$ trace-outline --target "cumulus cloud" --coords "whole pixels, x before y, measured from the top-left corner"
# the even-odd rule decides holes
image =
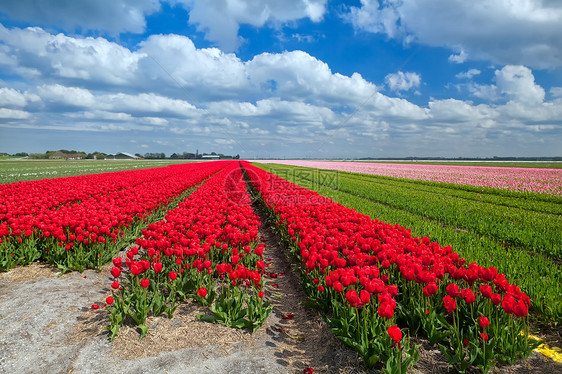
[[[482,72],[478,69],[469,69],[468,71],[459,73],[455,75],[457,77],[455,78],[464,79],[472,79],[474,76],[482,74],[480,73]]]
[[[65,0],[53,2],[47,2],[39,0],[19,0],[17,1],[0,1],[0,12],[9,15],[11,19],[46,26],[56,25],[70,32],[78,30],[86,31],[93,30],[116,34],[124,32],[143,33],[146,26],[145,17],[160,10],[160,0],[123,0],[119,1],[109,0]]]
[[[140,48],[138,52],[147,56],[140,62],[141,68],[139,75],[140,80],[146,81],[146,85],[152,86],[156,83],[164,83],[168,86],[181,87],[187,89],[182,93],[191,96],[199,96],[203,99],[228,97],[234,90],[238,92],[248,89],[247,74],[243,62],[235,55],[231,53],[225,53],[216,48],[209,48],[197,49],[189,37],[173,35],[152,35],[146,40],[140,43]]]
[[[116,35],[127,32],[142,33],[146,30],[146,17],[160,11],[163,0],[101,0],[97,1],[77,0],[64,0],[54,3],[34,0],[0,2],[0,14],[4,13],[13,20],[26,22],[45,27],[55,26],[71,33],[78,31],[84,32],[95,31],[104,34]],[[259,27],[266,25],[274,27],[307,18],[313,22],[321,21],[326,11],[327,0],[287,0],[283,1],[269,0],[260,1],[250,0],[166,0],[173,5],[182,5],[189,13],[187,21],[205,34],[206,39],[215,43],[224,51],[231,52],[237,49],[243,41],[238,32],[241,24]]]
[[[545,92],[543,88],[535,83],[535,80],[531,70],[524,66],[506,66],[500,70],[495,70],[495,76],[496,84],[500,92],[508,96],[510,100],[522,102],[528,105],[534,105],[542,103],[545,97]]]
[[[470,84],[468,87],[470,93],[474,96],[481,99],[486,101],[491,102],[499,101],[501,98],[501,94],[497,86],[495,85]]]
[[[420,121],[428,118],[427,110],[405,99],[389,97],[379,92],[377,92],[371,100],[364,106],[363,110],[371,115],[375,118],[381,119],[382,118],[390,120],[394,119],[395,120]]]
[[[42,101],[49,105],[60,106],[58,105],[74,107],[87,108],[96,105],[96,100],[93,94],[89,90],[77,87],[69,87],[58,84],[52,85],[43,85],[37,88],[37,94],[41,97]]]
[[[60,78],[71,80],[86,80],[112,84],[125,84],[131,81],[135,74],[138,62],[144,56],[103,38],[79,38],[69,37],[62,34],[53,35],[38,27],[32,27],[24,29],[14,28],[9,30],[0,24],[0,64],[13,71],[27,77]]]
[[[189,37],[177,35],[153,35],[139,44],[138,49],[134,51],[102,38],[83,38],[51,34],[40,28],[8,29],[0,25],[0,66],[26,79],[38,79],[64,86],[90,89],[151,91],[165,96],[172,95],[186,99],[196,105],[209,100],[219,101],[237,98],[243,101],[266,97],[278,97],[284,100],[304,100],[313,104],[320,102],[343,105],[353,105],[373,95],[377,90],[376,86],[357,73],[347,76],[332,72],[327,64],[302,51],[259,54],[249,61],[243,61],[234,54],[224,52],[216,48],[197,49]]]
[[[283,1],[269,0],[258,1],[246,0],[229,1],[219,0],[175,0],[189,10],[189,23],[197,26],[198,30],[205,33],[207,39],[216,43],[222,50],[230,52],[236,50],[240,45],[242,40],[238,35],[240,25],[244,24],[257,27],[261,27],[268,23],[273,24],[289,22],[307,18],[314,22],[322,21],[327,0],[287,0]]]
[[[406,42],[415,41],[426,45],[449,48],[458,53],[450,56],[452,62],[464,62],[467,58],[488,60],[503,65],[524,65],[536,68],[554,68],[562,66],[562,24],[562,2],[539,0],[515,1],[482,0],[475,3],[461,0],[391,1],[361,0],[361,7],[350,7],[347,18],[357,30],[385,34],[392,38],[402,39]]]
[[[15,89],[3,87],[0,90],[0,107],[22,107],[26,105],[27,101],[24,95]]]
[[[385,81],[389,88],[393,91],[407,91],[413,88],[419,87],[421,82],[421,78],[419,74],[410,72],[405,73],[401,71],[397,72],[398,73],[389,74],[385,77]]]
[[[25,119],[30,118],[31,114],[25,111],[19,110],[18,109],[0,108],[0,119]]]
[[[122,117],[123,112],[132,113],[136,115],[145,113],[160,114],[165,114],[171,116],[188,117],[196,114],[196,108],[187,101],[162,96],[152,93],[142,93],[134,95],[124,93],[95,95],[87,89],[76,87],[69,87],[57,84],[53,85],[43,85],[37,88],[37,94],[46,105],[57,107],[95,108],[101,111],[96,113],[103,119],[128,119]],[[113,117],[108,117],[108,112],[113,112]]]
[[[317,100],[328,102],[338,102],[349,103],[364,100],[376,92],[376,86],[365,80],[360,74],[355,73],[350,77],[332,73],[327,64],[302,51],[294,51],[275,54],[265,53],[258,55],[246,64],[250,82],[256,87],[263,87],[274,82],[273,94],[292,99]]]
[[[492,120],[497,118],[497,112],[493,109],[486,105],[481,105],[475,106],[468,102],[455,99],[446,99],[444,100],[434,100],[429,102],[430,117],[436,121],[448,124],[455,123],[476,123],[484,119],[488,119]]]
[[[99,132],[142,132],[159,131],[162,140],[170,143],[169,147],[180,146],[180,140],[193,139],[199,147],[217,145],[216,139],[228,139],[228,134],[246,149],[266,149],[274,155],[297,155],[294,149],[309,150],[316,148],[330,156],[354,156],[356,151],[370,156],[373,140],[384,155],[396,155],[400,147],[415,155],[416,149],[434,149],[436,140],[445,145],[435,155],[450,151],[459,156],[457,145],[470,143],[469,149],[478,149],[482,142],[498,134],[510,133],[508,142],[539,140],[562,126],[561,88],[551,88],[548,102],[544,90],[535,80],[531,69],[522,65],[508,65],[496,70],[492,81],[481,85],[467,82],[473,95],[485,101],[479,104],[457,99],[431,99],[426,105],[379,93],[377,86],[356,73],[349,76],[332,72],[328,64],[302,51],[260,54],[247,61],[216,48],[198,49],[188,37],[177,35],[154,35],[140,43],[134,51],[102,38],[83,38],[51,34],[41,29],[0,29],[0,65],[21,81],[17,88],[0,88],[0,124],[5,132],[7,128],[42,128]],[[397,92],[414,89],[421,85],[421,78],[417,73],[399,72],[387,77],[386,87]],[[129,58],[124,65],[110,63],[113,53]],[[462,79],[469,79],[478,74],[476,68],[457,75]],[[137,138],[137,144],[153,144],[153,138]],[[549,137],[550,149],[556,149],[556,137]],[[353,152],[348,151],[350,141],[354,142]],[[340,149],[348,149],[345,154],[337,154]]]
[[[450,55],[448,59],[450,62],[457,63],[462,63],[466,62],[468,58],[468,54],[463,50],[462,50],[458,53],[460,54],[454,54]]]
[[[520,103],[526,106],[533,106],[540,105],[545,100],[545,91],[542,87],[535,83],[535,79],[531,70],[525,66],[517,65],[508,65],[499,70],[496,70],[494,79],[497,84],[485,85],[480,85],[476,84],[469,86],[471,93],[475,96],[485,100],[496,101],[503,99]]]

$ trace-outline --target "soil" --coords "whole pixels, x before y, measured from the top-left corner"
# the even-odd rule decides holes
[[[195,315],[209,312],[203,307],[193,302],[180,305],[171,320],[164,316],[148,318],[150,328],[147,336],[141,341],[135,328],[125,325],[114,340],[110,341],[104,327],[110,324],[104,308],[93,310],[91,304],[102,304],[111,293],[110,265],[106,265],[101,272],[89,271],[59,275],[58,270],[44,264],[36,263],[0,274],[0,373],[96,373],[103,372],[126,373],[301,373],[309,366],[317,373],[373,373],[365,369],[357,354],[334,337],[319,313],[299,304],[307,298],[302,290],[299,275],[278,244],[278,239],[272,231],[263,225],[260,231],[262,241],[267,244],[264,256],[270,264],[268,272],[279,274],[278,278],[268,278],[265,286],[266,298],[272,301],[274,308],[266,323],[254,333],[199,321]],[[528,358],[514,365],[492,369],[494,373],[562,373],[562,366],[535,352]],[[410,373],[453,373],[440,352],[418,338],[414,343],[421,344],[420,359]],[[546,337],[556,343],[561,335],[550,332]]]

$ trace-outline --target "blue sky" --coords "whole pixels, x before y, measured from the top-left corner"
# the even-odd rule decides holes
[[[150,152],[217,152],[251,158],[277,158],[425,157],[562,156],[562,22],[562,3],[556,0],[420,0],[350,1],[308,0],[263,1],[251,0],[144,0],[56,1],[20,0],[0,2],[0,152],[40,152],[64,148],[88,151],[145,153]]]

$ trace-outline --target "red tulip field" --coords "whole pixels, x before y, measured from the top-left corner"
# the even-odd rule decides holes
[[[532,175],[518,185],[508,170],[502,170],[510,187],[461,182],[462,166],[455,170],[455,181],[353,172],[353,165],[341,165],[346,171],[333,170],[338,163],[311,165],[266,164],[232,161],[212,161],[143,169],[0,184],[0,276],[9,274],[36,262],[46,263],[63,274],[97,270],[103,279],[99,296],[83,305],[85,312],[103,326],[103,344],[120,345],[124,334],[134,331],[139,346],[157,341],[159,321],[183,320],[185,305],[196,305],[192,320],[201,330],[220,328],[281,337],[297,345],[323,341],[332,348],[320,330],[330,331],[340,350],[356,357],[356,368],[334,367],[303,358],[284,368],[263,369],[276,372],[333,373],[356,372],[416,373],[447,372],[525,372],[562,371],[561,339],[562,309],[562,201],[558,171],[542,172],[550,178],[543,183]],[[11,315],[0,300],[0,343],[11,344],[2,331]],[[296,290],[291,311],[282,305],[287,285]],[[296,337],[297,326],[314,320],[317,327]],[[182,372],[198,372],[184,362]],[[259,349],[272,349],[279,341],[271,342]],[[277,268],[279,261],[287,261],[287,270]],[[10,360],[0,359],[0,370]],[[546,344],[535,337],[547,338]],[[33,298],[29,293],[19,297]]]

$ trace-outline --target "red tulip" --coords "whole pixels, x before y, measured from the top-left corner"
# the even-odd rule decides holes
[[[400,329],[395,325],[391,326],[387,329],[388,336],[392,337],[390,338],[396,342],[399,342],[402,338],[402,333]]]
[[[205,298],[207,294],[207,289],[205,287],[201,287],[198,291],[198,295],[202,298]]]
[[[471,303],[475,302],[475,296],[471,290],[472,289],[466,288],[461,291],[461,295],[467,304],[471,304]]]
[[[447,314],[449,314],[456,309],[456,299],[452,298],[452,297],[448,295],[443,298],[444,307],[447,309]]]
[[[453,283],[451,283],[446,287],[446,291],[449,296],[453,298],[455,298],[461,296],[461,293],[457,284]]]
[[[483,285],[481,286],[480,287],[480,291],[484,297],[489,298],[491,298],[493,292],[491,286],[487,285]]]
[[[117,267],[113,267],[110,272],[112,276],[116,278],[120,276],[121,270]]]
[[[163,266],[161,262],[156,262],[152,264],[153,268],[156,273],[160,273],[162,270]]]

